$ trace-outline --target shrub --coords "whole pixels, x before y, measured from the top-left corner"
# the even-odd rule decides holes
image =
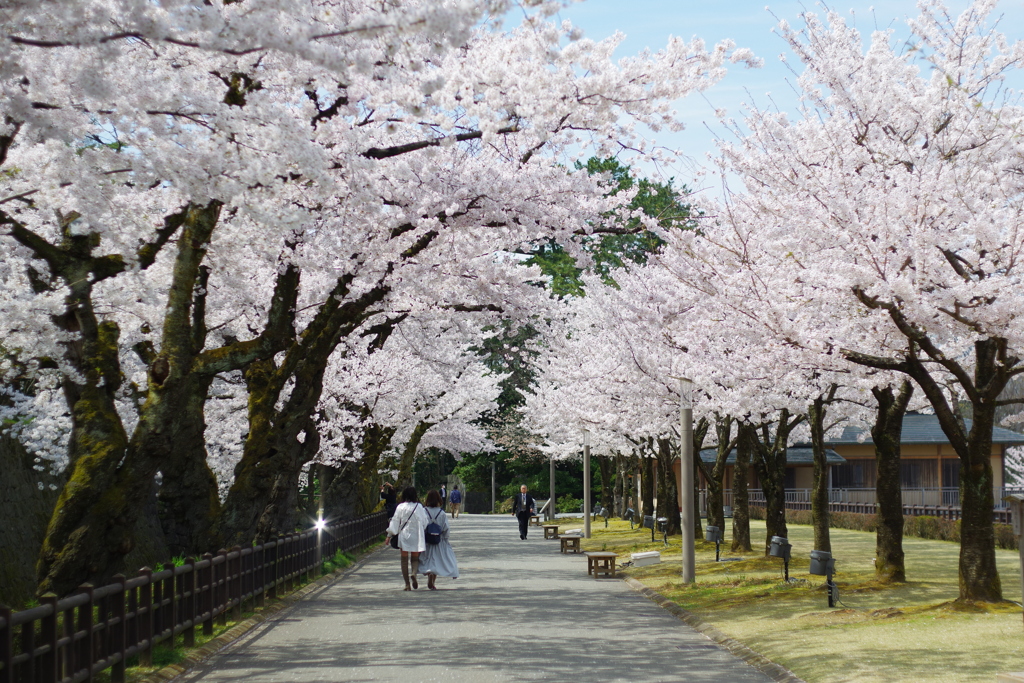
[[[574,498],[570,494],[566,494],[557,499],[557,504],[556,508],[558,513],[580,513],[583,500]]]
[[[513,497],[508,498],[496,504],[496,512],[503,514],[510,514],[512,511],[513,501]]]

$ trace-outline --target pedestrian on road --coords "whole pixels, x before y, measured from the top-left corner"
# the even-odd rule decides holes
[[[441,483],[440,492],[441,508],[444,509],[447,502],[448,494],[445,483]]]
[[[450,496],[450,501],[452,514],[452,518],[458,518],[460,507],[462,500],[462,495],[457,484],[455,485]]]
[[[391,483],[386,482],[381,486],[380,497],[384,502],[385,511],[389,520],[393,517],[397,504],[397,495]]]
[[[518,517],[521,540],[526,540],[527,536],[530,517],[536,513],[536,507],[534,499],[528,492],[527,486],[525,484],[521,486],[520,493],[516,495],[513,501],[512,515]]]
[[[418,588],[416,575],[419,570],[419,556],[426,548],[424,532],[428,521],[423,507],[418,501],[418,495],[415,487],[408,487],[402,491],[402,503],[398,505],[387,529],[385,545],[389,544],[393,536],[397,536],[398,546],[401,552],[401,568],[406,590]]]
[[[439,543],[435,544],[428,543],[420,561],[420,571],[428,577],[428,589],[436,590],[435,582],[438,576],[446,576],[455,578],[459,576],[457,563],[454,551],[450,543],[450,528],[441,497],[437,491],[432,490],[427,493],[425,501],[425,511],[429,522],[436,522],[441,529],[441,535]]]

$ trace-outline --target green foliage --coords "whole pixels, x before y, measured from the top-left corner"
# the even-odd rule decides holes
[[[176,567],[184,566],[186,561],[185,556],[178,556],[172,558],[171,563]]]
[[[323,573],[329,573],[342,568],[350,566],[355,560],[355,556],[338,550],[333,557],[325,558],[322,563]]]
[[[601,173],[609,174],[614,185],[609,195],[635,189],[636,193],[627,208],[641,211],[647,216],[655,219],[660,229],[692,229],[694,225],[690,206],[679,199],[689,191],[684,187],[679,190],[673,187],[673,179],[665,183],[654,182],[646,178],[635,178],[628,167],[613,158],[604,159],[590,158],[585,166],[577,163],[578,170],[585,168],[590,175]],[[593,271],[600,275],[605,283],[614,287],[613,271],[634,264],[644,264],[649,256],[660,248],[664,242],[658,235],[644,227],[639,218],[633,217],[616,228],[622,233],[579,237],[581,246],[594,260]],[[584,295],[582,276],[583,271],[561,245],[552,242],[537,246],[527,263],[538,266],[544,274],[550,278],[550,289],[554,295],[559,297]]]
[[[558,513],[579,513],[584,501],[567,494],[558,498],[556,509]]]

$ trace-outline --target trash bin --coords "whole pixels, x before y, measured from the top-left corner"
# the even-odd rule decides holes
[[[720,528],[716,526],[707,526],[705,533],[705,540],[711,542],[721,542],[722,536]]]

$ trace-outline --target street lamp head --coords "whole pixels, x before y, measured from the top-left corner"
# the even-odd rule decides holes
[[[590,430],[584,428],[583,433],[583,442],[584,446],[588,447],[591,445],[590,436]]]
[[[318,519],[315,525],[316,530],[320,531],[324,529],[327,525],[326,521],[321,518],[322,519]]]

